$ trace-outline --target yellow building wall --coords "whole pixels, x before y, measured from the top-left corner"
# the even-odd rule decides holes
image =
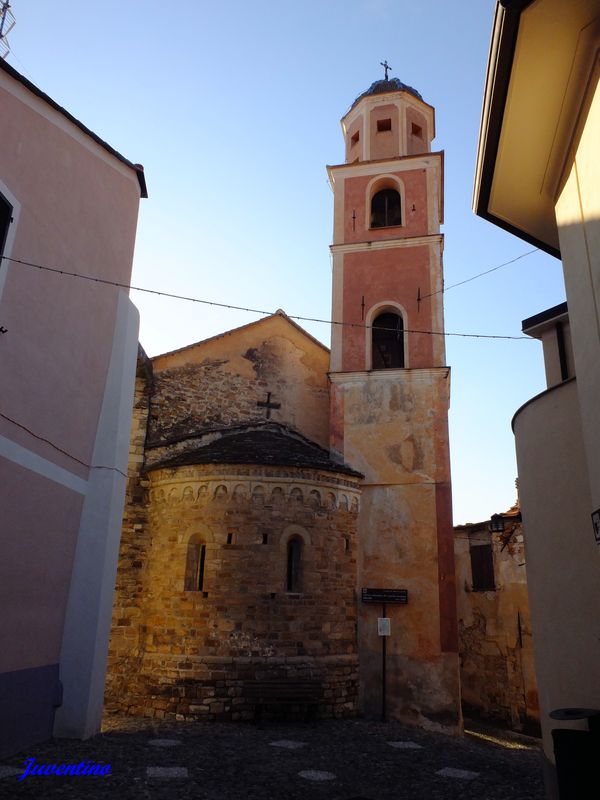
[[[600,508],[600,428],[598,413],[598,399],[600,395],[600,161],[598,157],[600,137],[600,59],[598,59],[581,113],[579,127],[571,144],[564,181],[556,205],[556,213],[575,360],[585,451],[589,472],[589,481],[592,503],[591,511]]]
[[[535,676],[531,621],[528,598],[523,527],[519,521],[505,522],[504,532],[490,534],[487,521],[483,523],[455,527],[455,549],[461,678],[461,694],[464,713],[498,720],[514,729],[539,734],[539,702]],[[473,587],[470,547],[479,543],[492,544],[495,590],[480,591]]]

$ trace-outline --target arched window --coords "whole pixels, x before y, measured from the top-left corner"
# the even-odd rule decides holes
[[[390,226],[397,226],[401,225],[401,200],[399,192],[394,189],[387,188],[379,191],[374,194],[371,201],[371,228],[385,227]]]
[[[206,559],[206,546],[195,533],[190,539],[188,543],[184,587],[185,591],[203,591],[204,587],[205,557]]]
[[[302,541],[299,537],[295,536],[289,540],[287,547],[287,585],[286,587],[288,592],[297,592],[301,591],[301,569],[302,547]]]
[[[372,322],[372,369],[388,369],[404,367],[404,334],[403,319],[398,313],[386,312],[379,314]]]

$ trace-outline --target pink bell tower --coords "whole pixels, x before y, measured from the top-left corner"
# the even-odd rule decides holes
[[[382,644],[377,629],[378,607],[361,603],[361,588],[408,589],[408,604],[386,606],[392,629],[386,643],[386,691],[389,716],[455,731],[461,727],[448,427],[450,369],[446,366],[442,290],[443,153],[430,150],[435,133],[435,109],[423,101],[419,93],[396,78],[385,77],[357,98],[341,121],[345,144],[345,164],[327,167],[334,198],[332,319],[345,324],[333,326],[331,356],[331,453],[365,474],[359,523],[358,579],[360,684],[362,709],[368,716],[380,713],[382,689]]]

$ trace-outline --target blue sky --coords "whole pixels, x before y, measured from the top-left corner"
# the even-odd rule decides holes
[[[470,209],[484,79],[494,6],[493,0],[448,3],[443,0],[303,0],[224,0],[219,4],[203,0],[74,2],[67,0],[11,0],[17,23],[9,38],[12,50],[9,62],[125,156],[145,166],[150,197],[141,204],[133,278],[133,284],[242,306],[327,319],[331,316],[331,270],[332,198],[324,165],[343,162],[343,143],[339,121],[356,96],[384,74],[378,62],[388,59],[394,76],[415,87],[436,110],[436,148],[445,150],[445,279],[448,286],[531,250],[530,245],[476,217]],[[545,387],[541,347],[538,342],[448,338],[447,363],[453,368],[450,425],[455,523],[474,522],[506,509],[514,502],[516,469],[510,421],[518,406]],[[446,331],[519,336],[521,320],[564,300],[562,269],[557,260],[538,251],[490,275],[447,292],[445,299]],[[131,293],[141,313],[140,341],[151,356],[257,319],[256,315]],[[329,326],[306,322],[308,331],[329,345]]]

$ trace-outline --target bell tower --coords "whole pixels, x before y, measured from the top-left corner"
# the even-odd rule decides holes
[[[373,717],[382,711],[382,643],[376,627],[382,608],[361,603],[361,588],[408,589],[408,604],[386,606],[392,632],[386,641],[386,699],[388,716],[456,730],[461,724],[448,431],[450,370],[445,363],[442,254],[443,248],[443,153],[430,150],[435,134],[435,113],[417,91],[396,78],[387,78],[377,81],[355,100],[341,121],[345,147],[345,163],[327,168],[334,196],[332,319],[344,324],[333,326],[330,370],[331,388],[331,453],[365,474],[359,525],[358,579],[360,686],[363,712]]]

